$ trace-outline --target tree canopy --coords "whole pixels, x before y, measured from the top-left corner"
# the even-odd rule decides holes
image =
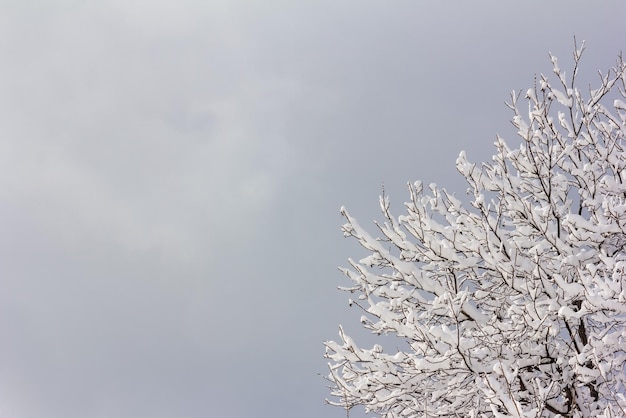
[[[350,304],[363,310],[362,326],[376,334],[388,334],[400,338],[404,345],[388,350],[379,344],[363,349],[340,328],[340,340],[325,342],[332,398],[329,403],[349,409],[358,405],[381,417],[626,417],[626,143],[626,65],[620,55],[613,69],[600,74],[597,87],[582,88],[576,84],[583,48],[574,47],[572,74],[566,75],[552,54],[553,75],[537,77],[533,88],[511,94],[512,123],[521,142],[514,145],[497,136],[493,160],[479,164],[470,162],[461,151],[456,167],[467,183],[467,203],[435,185],[409,184],[410,198],[402,215],[393,216],[387,195],[379,198],[384,222],[376,222],[376,234],[371,235],[343,207],[343,233],[357,240],[369,255],[361,260],[349,260],[349,267],[342,270],[352,283],[342,289],[355,294]]]

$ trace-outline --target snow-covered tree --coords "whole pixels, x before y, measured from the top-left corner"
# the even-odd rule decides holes
[[[512,122],[522,143],[514,146],[498,136],[492,162],[472,164],[461,151],[456,167],[468,183],[468,204],[434,185],[409,184],[410,199],[402,216],[393,216],[387,196],[379,199],[384,221],[376,224],[378,239],[366,231],[344,208],[344,235],[356,238],[369,255],[342,270],[352,283],[342,290],[354,293],[352,305],[363,310],[362,325],[376,334],[390,334],[401,340],[391,349],[359,347],[340,327],[340,342],[326,342],[326,356],[329,360],[332,403],[348,409],[361,404],[368,413],[386,417],[626,417],[626,116],[626,65],[620,55],[615,68],[600,76],[598,88],[578,89],[576,79],[583,48],[575,47],[572,75],[566,76],[552,55],[553,76],[538,76],[533,89],[511,95]]]

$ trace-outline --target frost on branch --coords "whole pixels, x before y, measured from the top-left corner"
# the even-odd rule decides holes
[[[380,198],[384,222],[377,225],[377,239],[365,230],[345,209],[341,211],[347,222],[343,227],[344,235],[357,239],[370,255],[342,270],[353,284],[348,290],[359,295],[352,304],[364,310],[363,326],[377,334],[390,334],[402,340],[404,345],[388,351],[377,345],[370,349],[361,348],[341,329],[339,342],[326,342],[326,356],[329,360],[332,403],[348,409],[362,404],[367,412],[386,417],[626,417],[626,160],[624,135],[626,131],[626,67],[621,56],[612,70],[601,76],[596,89],[580,90],[575,82],[582,49],[574,52],[574,69],[568,78],[552,56],[554,77],[541,76],[525,94],[511,94],[512,122],[522,143],[514,147],[497,137],[496,152],[490,163],[470,163],[461,152],[456,168],[467,181],[471,204],[465,205],[443,189],[418,183],[409,185],[410,198],[404,215],[392,216],[387,198]]]

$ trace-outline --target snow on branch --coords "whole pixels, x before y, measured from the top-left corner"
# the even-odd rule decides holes
[[[543,76],[523,95],[514,92],[508,105],[513,113],[512,122],[519,139],[514,147],[498,136],[493,161],[479,164],[469,162],[462,151],[456,167],[466,181],[471,202],[467,206],[443,189],[418,183],[408,185],[410,197],[403,215],[393,216],[387,197],[380,200],[384,222],[376,223],[377,234],[370,234],[342,207],[344,234],[357,240],[370,255],[342,270],[352,283],[349,291],[359,294],[357,305],[364,309],[363,326],[377,334],[391,334],[406,342],[401,350],[389,354],[379,344],[370,349],[361,348],[340,328],[340,342],[325,342],[330,374],[332,403],[348,409],[359,404],[380,417],[626,417],[626,219],[626,66],[620,56],[613,70],[600,74],[599,86],[584,93],[575,82],[583,49],[575,49],[573,68],[568,77],[552,54],[553,76]]]

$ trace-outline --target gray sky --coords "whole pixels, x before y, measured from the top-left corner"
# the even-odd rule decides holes
[[[361,252],[341,237],[339,207],[345,205],[365,225],[377,216],[377,200],[383,183],[398,213],[407,197],[405,182],[421,179],[464,193],[453,163],[462,148],[474,162],[489,159],[496,132],[516,143],[505,102],[511,90],[529,88],[536,73],[549,72],[548,50],[561,57],[561,68],[569,69],[574,34],[587,42],[583,77],[593,78],[596,69],[608,69],[624,45],[619,34],[626,6],[621,0],[598,3],[570,1],[532,2],[338,1],[44,0],[0,0],[0,418],[343,417],[345,412],[324,405],[326,364],[322,342],[336,337],[338,323],[355,332],[360,314],[347,307],[347,296],[335,290],[346,281],[335,268]]]

